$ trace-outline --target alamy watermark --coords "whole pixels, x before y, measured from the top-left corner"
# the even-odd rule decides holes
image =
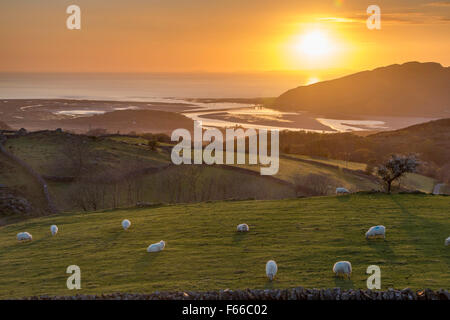
[[[66,12],[66,13],[71,15],[67,18],[66,23],[67,29],[72,30],[80,30],[81,28],[81,10],[79,6],[75,5],[71,5],[67,7]]]
[[[369,16],[366,22],[367,28],[370,30],[375,30],[373,29],[380,30],[381,28],[381,10],[379,6],[377,5],[370,5],[367,9],[367,13]]]
[[[381,289],[381,270],[379,266],[375,265],[372,265],[367,268],[366,273],[370,275],[367,280],[366,284],[368,289]]]
[[[79,266],[75,265],[71,265],[67,267],[66,272],[67,273],[72,275],[67,278],[66,285],[69,290],[77,289],[77,290],[81,289],[81,270]]]
[[[260,169],[261,175],[274,175],[278,172],[279,166],[279,130],[255,129],[229,128],[225,129],[225,137],[219,129],[215,128],[203,129],[201,121],[194,121],[194,136],[192,140],[191,133],[186,129],[178,129],[174,130],[171,136],[171,141],[179,141],[179,143],[173,147],[171,155],[172,162],[177,165],[184,164],[224,164],[224,157],[223,146],[226,145],[225,164],[245,164],[248,157],[248,164],[258,164],[262,165]],[[270,130],[270,155],[268,151],[268,138]],[[246,143],[248,139],[248,152],[246,152]],[[210,142],[204,147],[203,142]],[[237,145],[237,149],[235,153],[235,141]]]
[[[81,8],[77,5],[71,5],[66,8],[66,13],[71,15],[66,19],[66,25],[69,30],[81,30]],[[373,29],[380,30],[381,28],[381,8],[377,5],[369,5],[366,11],[369,16],[366,22],[367,28],[370,30],[375,30]]]

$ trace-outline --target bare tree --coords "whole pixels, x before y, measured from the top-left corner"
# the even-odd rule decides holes
[[[391,186],[394,181],[402,177],[407,173],[415,172],[419,162],[414,155],[409,155],[405,156],[399,155],[392,155],[390,159],[383,164],[378,166],[377,174],[384,182],[386,186],[386,190],[389,194],[391,191]]]
[[[143,201],[144,191],[144,177],[147,167],[145,162],[136,157],[136,159],[128,161],[121,166],[120,171],[122,175],[121,179],[123,184],[126,189],[127,199],[127,204],[137,203],[138,202]]]
[[[67,142],[62,149],[62,154],[66,157],[68,161],[61,165],[67,168],[67,170],[72,172],[76,178],[81,177],[88,169],[91,164],[91,158],[92,152],[90,149],[87,139],[82,138],[78,137],[74,137],[74,138]]]

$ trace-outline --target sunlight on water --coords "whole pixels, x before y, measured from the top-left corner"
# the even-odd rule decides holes
[[[65,110],[61,111],[57,111],[53,113],[59,115],[78,116],[86,116],[98,114],[102,114],[106,113],[106,111],[98,110]]]
[[[353,131],[376,130],[381,130],[389,128],[385,126],[385,121],[363,120],[343,120],[331,119],[317,118],[317,121],[325,125],[330,127],[335,130],[342,132]]]

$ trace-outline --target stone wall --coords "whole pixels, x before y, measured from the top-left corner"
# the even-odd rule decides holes
[[[414,291],[410,289],[396,290],[390,288],[386,291],[362,290],[358,289],[342,290],[340,288],[326,289],[308,289],[301,287],[291,289],[273,290],[252,290],[248,289],[244,290],[224,290],[204,292],[157,292],[148,294],[117,293],[98,295],[53,296],[38,296],[23,298],[29,300],[351,300],[395,300],[399,301],[404,300],[450,300],[450,293],[446,290],[442,290],[434,291],[429,289]]]

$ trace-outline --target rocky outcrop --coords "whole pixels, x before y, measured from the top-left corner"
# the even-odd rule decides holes
[[[32,211],[32,207],[29,201],[15,192],[9,189],[4,187],[0,187],[0,216],[19,215],[29,215]]]
[[[35,181],[41,185],[43,193],[47,201],[48,209],[51,213],[57,213],[58,211],[50,195],[46,181],[29,165],[24,161],[13,154],[7,151],[5,147],[1,144],[3,144],[5,140],[4,138],[0,140],[0,153],[4,154],[8,158],[26,170],[35,180]],[[25,134],[26,134],[25,128],[24,130]]]

